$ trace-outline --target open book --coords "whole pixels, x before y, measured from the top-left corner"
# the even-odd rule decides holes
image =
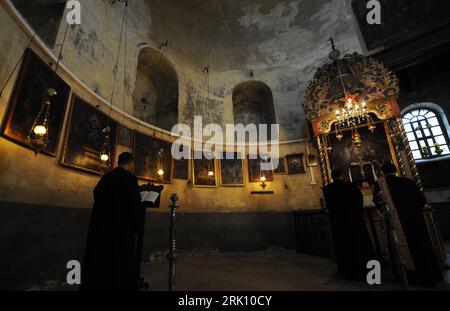
[[[155,203],[158,198],[160,194],[160,193],[153,191],[141,191],[140,193],[141,197],[141,201],[144,202],[150,202]]]

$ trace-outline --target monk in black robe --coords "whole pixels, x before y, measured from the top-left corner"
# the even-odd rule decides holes
[[[137,177],[133,174],[134,168],[134,159],[130,153],[121,153],[118,162],[119,166],[101,178],[94,191],[94,203],[88,233],[82,270],[80,290],[139,290],[139,280],[136,253],[136,237],[140,230],[143,230],[143,215]]]
[[[376,259],[374,253],[373,248],[368,231],[363,218],[363,196],[360,190],[354,183],[346,182],[342,179],[342,173],[338,169],[332,172],[333,183],[326,186],[323,190],[324,196],[329,213],[332,237],[338,268],[338,272],[347,279],[358,280],[365,280],[368,271],[366,267],[368,261]]]
[[[396,176],[397,172],[395,165],[391,164],[385,164],[382,169],[387,184],[390,190],[405,236],[416,270],[412,271],[407,270],[408,280],[412,285],[434,286],[436,282],[443,280],[442,274],[439,268],[438,261],[433,249],[432,243],[429,235],[423,212],[424,205],[427,203],[424,195],[417,187],[411,179]],[[374,202],[377,203],[378,193],[381,191],[377,183],[374,190]]]

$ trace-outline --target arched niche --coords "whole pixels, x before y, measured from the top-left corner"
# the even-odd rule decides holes
[[[254,124],[257,126],[261,124],[267,124],[268,128],[268,133],[267,137],[270,138],[270,124],[277,124],[276,119],[272,91],[268,85],[259,81],[247,81],[234,86],[232,98],[233,102],[234,122],[236,124],[242,124],[246,126],[250,124]]]
[[[53,48],[64,13],[66,4],[66,0],[12,0],[12,2],[16,8],[27,21],[32,26],[34,30],[38,32],[38,36],[44,41],[49,48]]]
[[[174,125],[178,123],[178,96],[179,92],[178,79],[175,69],[166,57],[158,51],[151,48],[144,48],[139,52],[135,84],[135,88],[133,96],[133,115],[137,118],[145,122],[170,131]]]

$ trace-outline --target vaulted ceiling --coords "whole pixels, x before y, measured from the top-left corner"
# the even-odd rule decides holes
[[[300,68],[312,64],[317,57],[318,49],[327,52],[329,48],[328,39],[335,36],[336,41],[351,47],[355,47],[355,32],[349,2],[340,0],[297,0],[291,1],[277,0],[146,0],[150,8],[151,28],[149,32],[158,43],[169,39],[169,46],[195,64],[201,66],[208,64],[216,70],[239,69],[249,68],[262,69],[287,66]],[[348,38],[349,33],[354,37]]]

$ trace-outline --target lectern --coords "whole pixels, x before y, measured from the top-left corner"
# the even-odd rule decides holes
[[[139,192],[140,190],[142,200],[141,204],[142,220],[143,218],[142,225],[137,236],[136,247],[136,262],[138,274],[140,278],[140,288],[148,291],[149,285],[141,275],[141,265],[143,253],[143,248],[144,234],[145,224],[146,208],[160,208],[160,199],[164,186],[160,185],[156,185],[149,183],[150,184],[143,185],[139,187]]]

